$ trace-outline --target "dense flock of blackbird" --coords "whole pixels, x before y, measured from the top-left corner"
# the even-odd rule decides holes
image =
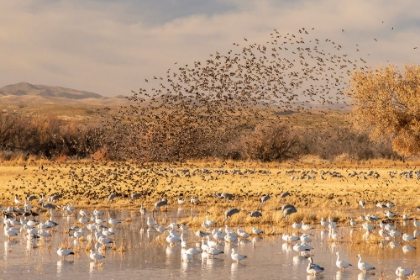
[[[129,99],[132,104],[122,108],[103,123],[112,131],[118,131],[120,135],[111,140],[103,139],[119,154],[123,154],[122,158],[132,158],[137,159],[147,157],[144,147],[147,146],[148,160],[170,160],[175,156],[168,153],[174,145],[178,147],[178,159],[212,157],[212,149],[217,149],[242,128],[263,123],[269,126],[277,125],[282,122],[279,112],[317,109],[321,110],[342,108],[348,109],[351,94],[348,84],[352,71],[368,71],[367,61],[359,51],[360,47],[356,44],[352,47],[354,55],[346,54],[341,44],[330,39],[318,39],[313,35],[314,29],[300,28],[296,33],[273,31],[266,43],[251,43],[245,38],[242,43],[234,43],[232,49],[226,53],[216,52],[207,59],[184,65],[176,63],[174,69],[168,69],[165,76],[155,76],[151,79],[146,79],[144,86]],[[205,153],[199,147],[199,143],[206,143]],[[209,149],[210,144],[216,144]],[[211,143],[206,142],[211,138]]]

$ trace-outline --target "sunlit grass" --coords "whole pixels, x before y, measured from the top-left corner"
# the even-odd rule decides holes
[[[226,222],[233,225],[285,225],[290,223],[303,221],[312,225],[318,225],[321,218],[328,219],[341,224],[348,223],[349,218],[368,213],[383,216],[383,210],[375,207],[375,203],[391,201],[396,204],[395,212],[406,213],[412,217],[419,216],[415,209],[420,201],[419,182],[416,178],[408,179],[398,173],[414,169],[413,167],[391,161],[373,161],[361,163],[349,162],[339,162],[336,167],[333,162],[327,162],[314,158],[305,158],[300,162],[270,163],[222,161],[203,162],[188,162],[176,165],[164,164],[157,165],[153,168],[139,167],[131,163],[106,163],[87,161],[59,163],[33,159],[29,161],[19,160],[13,163],[1,163],[0,174],[0,188],[3,192],[0,199],[3,206],[13,205],[13,199],[15,194],[21,198],[21,207],[26,196],[30,194],[49,196],[56,193],[69,193],[56,204],[63,205],[70,204],[77,207],[102,209],[123,208],[137,214],[141,202],[150,213],[154,207],[155,202],[165,196],[168,200],[169,207],[178,207],[177,198],[180,197],[186,201],[182,208],[198,211],[198,216],[186,218],[179,222],[198,228],[207,215],[219,225],[223,223],[225,210],[234,207],[242,211],[234,216]],[[211,171],[211,175],[177,176],[163,170],[167,167],[176,170],[187,169],[191,172],[205,168]],[[284,219],[281,211],[272,210],[286,203],[297,206],[298,212]],[[271,199],[262,205],[262,218],[251,218],[247,212],[258,210],[261,205],[260,197],[264,194],[270,194]],[[108,203],[106,199],[111,190],[117,188],[122,193],[126,193],[126,198],[119,196],[114,202]],[[70,193],[77,186],[84,191],[89,189],[97,193],[94,198]],[[236,197],[233,201],[220,200],[213,195],[214,192],[230,192]],[[128,198],[131,192],[141,192],[146,190],[151,193],[134,202]],[[312,179],[299,179],[302,172],[312,170],[318,174]],[[321,178],[320,173],[329,171],[341,173],[342,177],[335,178],[327,174]],[[245,173],[246,170],[266,170],[270,174],[258,173]],[[191,197],[199,198],[200,204],[196,206],[189,203]],[[379,173],[378,179],[365,175],[371,170]],[[366,201],[366,209],[362,210],[358,204],[359,199]],[[278,196],[286,190],[292,195],[282,199]],[[36,210],[43,212],[35,199],[32,203]],[[110,174],[116,170],[120,173],[115,181]],[[127,177],[126,167],[132,168],[133,174]],[[217,174],[215,170],[227,170],[228,174]],[[232,170],[240,170],[244,175],[232,174]],[[73,173],[79,175],[79,182],[72,177]],[[389,174],[390,170],[396,174],[392,179]],[[354,177],[348,175],[354,172],[360,174]],[[126,218],[125,222],[130,222],[132,218]],[[160,173],[168,175],[163,178]],[[40,168],[43,164],[44,170]]]

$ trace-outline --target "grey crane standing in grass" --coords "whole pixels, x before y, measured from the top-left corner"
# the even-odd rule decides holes
[[[57,194],[52,196],[51,195],[48,199],[48,202],[51,203],[55,202],[63,197],[61,196],[63,195]]]
[[[167,207],[167,198],[165,197],[163,198],[161,199],[163,200],[158,201],[154,204],[155,208],[155,210],[159,210],[160,208],[160,207],[164,206]]]
[[[234,195],[230,193],[222,193],[220,196],[220,197],[225,199],[226,200],[232,200],[234,199]]]
[[[154,217],[154,212],[160,210],[160,206],[161,207],[165,206],[165,210],[167,207],[167,198],[165,197],[163,198],[162,199],[162,200],[156,202],[154,205],[155,206],[152,213]]]
[[[280,194],[280,199],[282,199],[286,197],[292,195],[287,191]]]
[[[286,204],[281,207],[281,211],[283,212],[283,216],[282,219],[285,218],[285,217],[297,212],[297,210],[294,205],[288,204]]]
[[[141,196],[141,194],[139,193],[132,193],[130,196],[131,201],[134,201],[140,198]]]
[[[112,193],[108,196],[107,203],[113,202],[112,201],[117,197],[116,193]]]
[[[263,204],[271,198],[269,194],[265,195],[263,195],[261,199],[261,205],[260,205],[259,209],[262,209]]]
[[[262,217],[262,213],[259,211],[252,211],[248,213],[250,214],[250,217]]]
[[[50,210],[54,210],[58,207],[57,206],[51,203],[47,203],[45,204],[44,202],[40,205],[44,208]]]
[[[231,217],[235,214],[240,212],[240,210],[236,208],[232,208],[225,211],[225,220],[224,218],[223,222],[224,224],[226,220]]]

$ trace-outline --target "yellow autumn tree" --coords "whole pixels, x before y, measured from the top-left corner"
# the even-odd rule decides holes
[[[391,138],[394,151],[403,156],[417,155],[420,154],[420,66],[412,65],[405,65],[402,72],[396,65],[391,65],[384,67],[379,67],[375,70],[371,69],[353,73],[351,77],[349,95],[352,99],[352,117],[354,125],[359,128],[370,130],[370,135],[373,140],[377,140],[387,138]]]

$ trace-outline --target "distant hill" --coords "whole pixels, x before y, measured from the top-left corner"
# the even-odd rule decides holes
[[[96,93],[72,89],[63,87],[42,85],[35,85],[28,83],[23,82],[15,84],[9,85],[0,88],[0,101],[3,103],[10,103],[25,102],[40,104],[81,104],[104,105],[112,104],[117,105],[121,105],[128,102],[126,98],[120,95],[116,97],[105,97]]]

